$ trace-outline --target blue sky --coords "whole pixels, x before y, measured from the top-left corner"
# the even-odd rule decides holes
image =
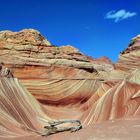
[[[106,56],[110,58],[113,62],[117,61],[118,55],[120,51],[127,47],[127,45],[132,37],[133,37],[140,33],[140,0],[129,0],[125,1],[119,0],[1,0],[0,5],[0,30],[7,30],[18,31],[25,28],[33,28],[38,30],[54,45],[72,45],[87,55],[97,58],[102,56]]]

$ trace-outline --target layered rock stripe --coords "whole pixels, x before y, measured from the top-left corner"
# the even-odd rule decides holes
[[[5,97],[6,103],[10,95],[12,98],[11,102],[13,107],[21,105],[21,108],[16,111],[13,111],[13,115],[9,114],[6,116],[10,116],[14,121],[15,112],[27,114],[23,116],[24,121],[18,121],[21,116],[17,116],[16,121],[24,127],[18,127],[14,123],[10,125],[13,130],[11,130],[7,125],[4,137],[6,137],[6,133],[14,133],[14,138],[18,135],[25,135],[24,129],[29,127],[40,132],[45,124],[37,118],[41,116],[46,119],[80,119],[84,127],[105,121],[111,120],[122,119],[129,117],[139,117],[140,113],[140,66],[139,59],[140,55],[139,51],[140,45],[139,36],[131,40],[134,42],[130,44],[126,50],[122,51],[116,64],[112,64],[110,60],[104,57],[99,59],[94,59],[90,57],[86,56],[77,49],[69,45],[60,47],[53,45],[37,31],[32,29],[26,29],[19,32],[4,31],[0,33],[0,61],[2,65],[9,68],[14,76],[20,80],[0,78],[3,81],[1,85],[5,88],[5,92],[2,91],[0,95]],[[9,106],[3,103],[7,110],[11,110]],[[0,119],[1,123],[6,124],[6,120],[5,122]],[[25,133],[31,133],[28,129]],[[28,96],[25,100],[24,96]],[[1,105],[1,109],[3,113],[3,109]],[[0,133],[4,133],[1,129]],[[6,128],[2,126],[3,130]],[[23,86],[18,82],[20,81]],[[15,95],[20,97],[16,98]]]

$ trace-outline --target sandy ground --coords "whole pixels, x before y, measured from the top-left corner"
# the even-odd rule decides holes
[[[46,137],[39,136],[35,135],[26,137],[6,138],[4,138],[0,139],[1,140],[140,140],[140,118],[130,118],[128,119],[122,120],[108,121],[90,126],[87,127],[82,129],[79,131],[71,133],[72,132],[65,132],[56,134]]]
[[[140,140],[140,118],[134,118],[136,119],[129,118],[131,119],[120,120],[114,121],[110,121],[98,124],[93,125],[86,128],[84,128],[77,132],[73,133],[65,132],[66,133],[61,133],[54,135],[48,137],[47,140]]]

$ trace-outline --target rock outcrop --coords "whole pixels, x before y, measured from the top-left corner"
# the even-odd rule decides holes
[[[87,70],[92,72],[98,70],[104,71],[108,70],[109,71],[113,69],[113,65],[110,63],[106,63],[102,66],[102,61],[99,61],[99,63],[92,63],[93,59],[86,56],[81,53],[75,48],[69,45],[67,46],[61,46],[61,47],[50,45],[50,43],[37,31],[32,29],[26,30],[28,29],[18,32],[4,31],[0,32],[0,47],[1,53],[0,51],[1,58],[1,62],[7,64],[19,66],[33,65],[38,66],[50,66],[55,65],[60,66],[73,67],[79,69]]]
[[[19,79],[22,84],[32,95],[33,100],[34,104],[28,106],[35,111],[36,105],[41,107],[38,112],[42,112],[43,116],[50,119],[79,119],[82,123],[84,127],[105,121],[130,118],[139,118],[140,114],[140,65],[139,61],[140,53],[140,37],[138,36],[132,40],[127,49],[120,54],[118,62],[116,64],[112,64],[108,58],[104,57],[98,59],[94,59],[81,53],[79,50],[69,45],[60,47],[52,45],[37,31],[32,29],[28,29],[18,32],[4,31],[0,33],[0,61],[2,65],[10,69],[12,73],[8,72],[3,72],[3,75],[9,75],[10,80],[15,79],[13,76]],[[16,82],[12,83],[18,91],[17,96],[20,96],[20,99],[13,96],[11,101],[14,108],[15,106],[14,102],[19,102],[25,100],[24,96],[28,96],[29,93],[18,90],[19,87]],[[43,124],[34,117],[33,121],[37,121],[38,125],[34,126],[35,130]],[[9,97],[12,93],[10,91],[6,91]],[[7,87],[8,79],[3,87]],[[24,103],[25,107],[26,109],[28,104]],[[9,90],[15,91],[11,87]],[[28,124],[32,124],[29,120]],[[17,100],[13,101],[15,97]]]
[[[122,70],[125,71],[132,71],[136,69],[139,69],[140,67],[140,35],[137,36],[131,40],[131,41],[126,49],[120,53],[118,62],[117,62],[116,66],[117,68]]]
[[[31,29],[25,29],[19,32],[5,31],[1,31],[0,34],[0,40],[10,44],[28,45],[36,45],[49,46],[51,45],[50,42],[45,39],[38,31]]]
[[[34,134],[39,134],[43,133],[43,126],[45,126],[45,123],[40,120],[39,118],[43,118],[47,120],[49,120],[43,112],[39,104],[36,100],[20,83],[18,79],[13,77],[9,69],[5,68],[4,69],[1,65],[0,74],[0,138],[1,140],[5,138],[13,138],[33,135]]]
[[[14,78],[9,69],[2,66],[0,68],[0,135],[0,139],[11,138],[11,139],[18,138],[34,136],[44,136],[52,134],[59,132],[68,131],[72,131],[81,129],[81,125],[80,121],[76,120],[67,120],[64,122],[72,122],[72,125],[75,121],[76,122],[80,125],[74,126],[66,126],[62,128],[63,124],[63,119],[61,122],[60,121],[53,120],[46,115],[41,108],[41,106],[37,100],[24,88],[17,78]],[[60,125],[57,123],[60,123],[61,127],[57,126]],[[45,128],[47,128],[46,130],[45,132]]]

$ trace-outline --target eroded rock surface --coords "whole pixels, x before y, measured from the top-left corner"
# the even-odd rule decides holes
[[[106,121],[121,119],[122,121],[127,118],[140,118],[140,65],[139,61],[140,53],[140,37],[138,36],[132,40],[127,49],[120,54],[118,62],[116,64],[112,64],[110,60],[105,57],[94,59],[81,53],[79,50],[69,45],[60,47],[52,45],[37,31],[30,29],[31,30],[26,29],[19,32],[4,31],[0,33],[0,60],[1,64],[10,69],[13,75],[19,79],[22,84],[36,99],[33,104],[41,106],[39,107],[45,117],[51,119],[77,119],[81,121],[83,126],[85,127]],[[25,100],[23,96],[27,96],[26,93],[18,92],[20,98],[15,101],[19,103],[22,98]],[[14,100],[11,100],[14,108],[15,105]],[[120,133],[120,138],[123,138],[122,133]],[[20,87],[14,83],[17,89]],[[8,97],[11,91],[7,91]],[[5,88],[8,82],[8,81],[4,84]],[[12,75],[10,79],[14,79]],[[34,106],[32,103],[32,107],[34,110]],[[55,134],[52,138],[55,139]],[[38,138],[42,140],[42,137]],[[32,139],[33,137],[27,138]]]
[[[130,41],[130,42],[128,46],[125,50],[120,53],[118,63],[117,62],[116,67],[122,70],[127,71],[129,70],[132,71],[138,68],[139,70],[140,66],[140,35],[139,35],[135,37]]]

